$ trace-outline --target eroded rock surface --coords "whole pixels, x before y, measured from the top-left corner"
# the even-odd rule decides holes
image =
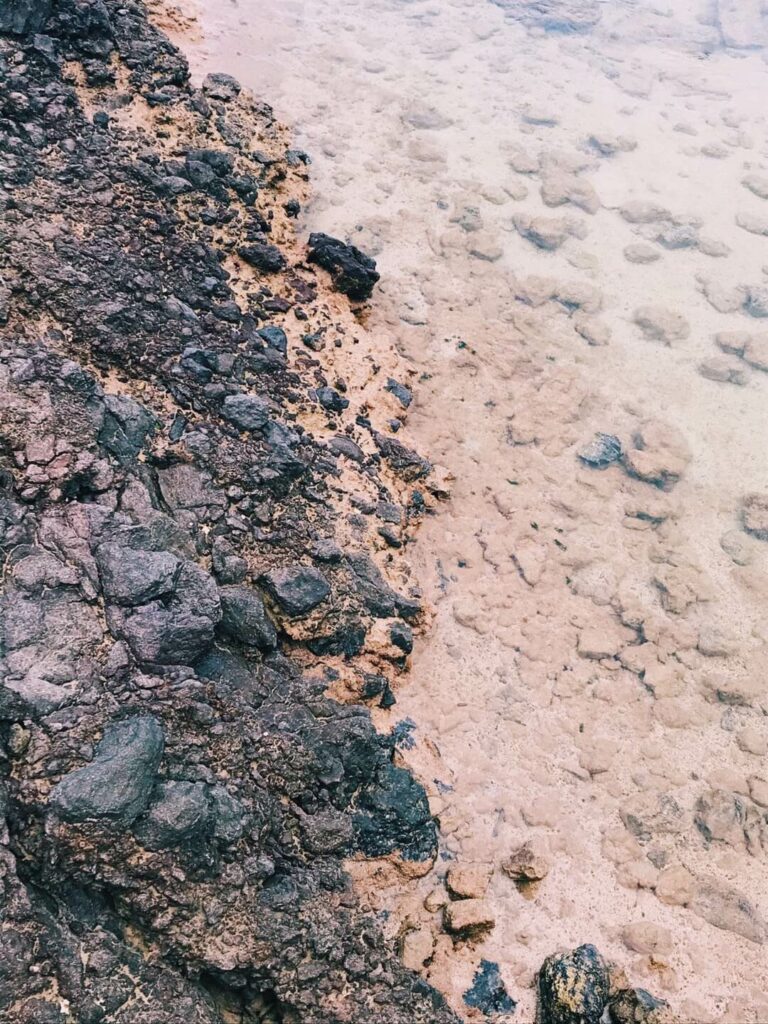
[[[0,651],[3,820],[0,955],[0,1017],[24,1024],[71,1020],[211,1024],[240,1020],[312,1022],[367,1019],[372,1004],[380,1022],[454,1021],[439,994],[399,963],[374,918],[359,909],[341,860],[358,853],[429,865],[435,851],[435,827],[423,790],[393,759],[395,739],[376,734],[362,700],[392,698],[388,677],[406,660],[419,597],[374,526],[386,508],[389,538],[401,548],[425,504],[414,505],[388,464],[411,480],[430,471],[428,463],[386,434],[391,424],[357,423],[348,399],[318,404],[315,396],[334,389],[301,336],[344,340],[358,329],[345,301],[334,306],[289,225],[306,193],[305,160],[288,143],[267,106],[251,100],[230,75],[214,74],[192,89],[184,57],[148,22],[143,3],[15,0],[0,17],[0,201],[3,212],[0,371],[0,553],[3,570]],[[378,277],[366,256],[340,246],[335,283],[354,299],[367,295]],[[402,646],[389,653],[368,640],[375,614]],[[353,463],[323,438],[338,432],[360,455]],[[335,683],[351,703],[337,703],[326,692]],[[348,488],[358,495],[358,508],[344,504]]]

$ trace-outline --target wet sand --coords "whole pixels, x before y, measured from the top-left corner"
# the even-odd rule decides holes
[[[382,731],[401,723],[402,758],[427,785],[442,831],[442,854],[429,876],[407,881],[385,864],[353,868],[414,965],[470,1020],[478,1015],[462,999],[482,959],[497,962],[522,1021],[533,1020],[535,970],[554,951],[591,941],[637,984],[667,999],[683,1020],[733,1024],[768,1020],[765,949],[768,776],[768,546],[755,516],[743,518],[745,496],[768,491],[768,333],[758,312],[768,313],[768,156],[764,102],[768,70],[761,51],[733,49],[689,1],[655,14],[650,4],[602,4],[603,20],[588,34],[545,33],[485,0],[255,3],[244,0],[200,12],[194,69],[229,71],[275,107],[313,157],[314,201],[303,211],[303,226],[346,237],[377,258],[383,279],[366,320],[371,351],[396,345],[416,384],[407,437],[452,477],[450,500],[423,527],[409,555],[436,612],[391,710],[377,713]],[[445,872],[472,864],[492,870],[487,896],[495,926],[478,940],[458,942],[444,930]],[[539,844],[541,881],[520,888],[501,866],[525,842]],[[598,432],[619,439],[623,456],[612,442],[589,446]],[[604,469],[580,456],[614,458]]]

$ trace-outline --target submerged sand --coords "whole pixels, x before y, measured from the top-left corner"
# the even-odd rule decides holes
[[[356,868],[407,957],[470,1020],[477,1014],[462,999],[482,959],[497,962],[521,1021],[533,1020],[535,970],[552,951],[591,941],[637,984],[667,999],[684,1020],[733,1024],[768,1020],[765,857],[768,852],[768,545],[747,495],[768,492],[768,325],[768,200],[764,51],[722,45],[761,40],[759,18],[729,35],[702,5],[601,4],[602,22],[583,35],[546,32],[516,17],[521,6],[483,1],[240,0],[201,11],[194,67],[231,72],[275,107],[313,157],[314,202],[302,213],[305,227],[345,236],[377,258],[383,279],[367,321],[371,351],[396,343],[416,388],[407,423],[409,439],[454,478],[443,514],[425,523],[410,556],[436,612],[393,709],[376,713],[382,731],[399,724],[403,759],[425,782],[441,824],[442,854],[429,876],[408,881],[385,865]],[[444,929],[445,870],[475,864],[491,871],[486,905],[473,908],[496,922],[480,939],[456,942]],[[520,888],[500,866],[525,842],[534,843],[544,878]],[[483,896],[482,869],[467,887]],[[599,469],[580,457],[614,459]]]

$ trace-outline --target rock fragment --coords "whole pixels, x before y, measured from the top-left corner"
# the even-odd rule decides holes
[[[682,314],[664,307],[654,306],[644,306],[636,309],[633,315],[633,320],[640,328],[644,336],[650,340],[657,340],[668,346],[674,341],[686,339],[690,333],[690,326]]]
[[[493,1019],[498,1014],[513,1014],[517,1004],[509,994],[503,980],[497,963],[483,959],[480,964],[474,976],[472,985],[463,995],[464,1003],[471,1008],[479,1010],[485,1017]]]
[[[591,442],[578,451],[578,458],[587,465],[601,469],[617,462],[621,459],[623,452],[620,440],[614,435],[603,433],[597,433]]]
[[[282,610],[292,617],[299,617],[307,614],[328,598],[331,588],[325,576],[318,570],[311,566],[296,566],[287,568],[273,570],[261,576],[261,581],[267,591],[274,599]]]
[[[447,931],[461,938],[469,938],[491,930],[496,924],[495,915],[489,903],[484,900],[469,898],[450,903],[444,909],[444,923]]]
[[[760,540],[768,540],[768,494],[754,493],[746,496],[742,504],[741,514],[742,522],[745,531]]]
[[[501,865],[503,871],[517,883],[522,884],[540,881],[548,875],[550,867],[550,856],[549,847],[544,837],[534,836],[515,850]]]
[[[220,627],[227,635],[249,647],[253,647],[266,651],[274,649],[277,645],[277,632],[266,611],[262,598],[253,587],[231,585],[220,588],[222,615]]]
[[[370,298],[374,287],[380,277],[376,269],[376,262],[356,247],[322,233],[312,233],[309,239],[309,262],[317,264],[329,273],[337,290],[345,294],[354,301],[364,301]]]
[[[539,1009],[540,1019],[548,1024],[599,1024],[609,997],[610,987],[607,966],[593,945],[583,945],[568,953],[552,955],[545,960],[538,977]]]
[[[106,819],[120,826],[127,826],[147,808],[163,751],[164,743],[163,730],[157,719],[151,716],[136,716],[113,723],[106,728],[91,763],[66,775],[52,790],[49,803],[61,819],[68,822],[79,822],[91,819]]]

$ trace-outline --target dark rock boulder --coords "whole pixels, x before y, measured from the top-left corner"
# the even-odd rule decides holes
[[[53,6],[52,0],[4,0],[0,6],[0,33],[21,35],[40,31]]]
[[[497,963],[482,959],[474,977],[472,985],[464,994],[463,998],[466,1005],[480,1011],[485,1017],[493,1019],[496,1015],[513,1013],[517,1005],[515,1000],[509,996]]]
[[[228,396],[224,401],[222,407],[222,413],[226,419],[233,423],[241,430],[254,431],[260,431],[267,426],[270,416],[270,407],[268,402],[254,395],[239,394]]]
[[[312,233],[309,239],[309,262],[317,264],[331,275],[335,288],[355,301],[363,301],[368,299],[380,277],[376,269],[376,262],[356,247],[322,233]]]
[[[363,789],[356,802],[354,822],[359,849],[368,856],[377,857],[396,851],[409,860],[426,860],[434,857],[436,850],[436,831],[425,793],[408,772],[390,763],[380,768],[373,781]]]
[[[258,242],[242,246],[238,250],[238,255],[249,265],[265,273],[276,273],[286,268],[286,261],[285,257],[278,247],[272,244]]]
[[[172,847],[204,835],[213,829],[214,807],[208,788],[205,784],[180,781],[172,781],[158,784],[154,797],[145,815],[135,825],[133,830],[140,843],[149,850],[157,850]]]
[[[542,1024],[599,1024],[609,997],[609,978],[606,964],[594,946],[586,944],[568,953],[552,955],[545,960],[538,975],[539,1005],[539,1019]]]
[[[134,607],[109,606],[107,610],[107,621],[113,634],[125,641],[138,661],[144,664],[175,664],[190,665],[205,652],[213,641],[215,627],[222,616],[217,587],[211,577],[193,563],[182,563],[179,568],[174,591],[162,601],[156,600]]]
[[[301,616],[310,612],[327,598],[331,591],[325,576],[317,569],[307,566],[296,566],[283,569],[273,570],[263,575],[260,581],[282,610],[293,616]]]
[[[277,645],[277,632],[266,611],[262,598],[253,587],[230,585],[220,589],[222,613],[220,628],[226,635],[247,646],[265,650],[273,650]]]
[[[109,603],[130,606],[140,605],[173,592],[181,563],[180,559],[170,553],[136,550],[113,543],[104,543],[98,549],[96,555],[105,600]]]
[[[123,826],[128,825],[147,808],[164,747],[163,729],[157,719],[151,716],[136,716],[113,723],[106,728],[91,763],[64,776],[51,792],[49,805],[63,821],[78,822],[93,819],[107,819]]]

